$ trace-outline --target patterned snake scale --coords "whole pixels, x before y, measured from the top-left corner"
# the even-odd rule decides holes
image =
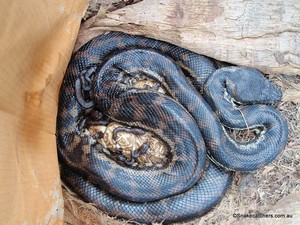
[[[232,171],[253,171],[271,162],[281,151],[287,142],[288,131],[286,122],[279,113],[271,105],[281,100],[281,93],[277,87],[264,78],[260,72],[250,68],[229,66],[218,69],[216,62],[211,59],[167,43],[139,36],[133,36],[117,32],[111,32],[95,38],[85,45],[72,56],[61,87],[57,120],[57,142],[62,179],[68,186],[85,200],[96,204],[98,208],[111,215],[143,223],[160,222],[167,223],[186,220],[203,215],[219,202],[232,181]],[[170,150],[172,159],[164,168],[151,168],[137,169],[127,166],[123,166],[103,153],[87,136],[83,135],[84,119],[92,109],[99,111],[111,119],[120,123],[152,132],[163,141]],[[166,95],[151,89],[135,88],[125,81],[141,75],[156,81],[166,90]],[[260,130],[251,142],[241,143],[231,138],[226,131],[225,127],[233,129],[247,129]]]

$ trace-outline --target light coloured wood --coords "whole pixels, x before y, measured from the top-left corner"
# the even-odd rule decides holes
[[[0,1],[0,21],[1,25],[0,36],[0,128],[1,133],[0,138],[0,224],[63,224],[63,202],[57,157],[55,133],[58,95],[58,90],[73,47],[83,13],[86,6],[86,1],[75,1],[69,0],[55,1],[40,1],[29,0],[25,1]]]
[[[90,38],[97,35],[105,30],[116,30],[134,34],[142,34],[154,38],[170,42],[189,49],[198,53],[206,55],[222,61],[226,61],[235,64],[254,67],[268,73],[300,74],[300,0],[267,0],[263,1],[259,0],[143,0],[142,2],[108,13],[104,19],[89,21],[90,30],[85,26],[80,35],[85,41],[80,40],[80,45],[87,41],[86,37]]]

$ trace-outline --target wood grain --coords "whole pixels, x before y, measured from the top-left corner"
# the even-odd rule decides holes
[[[79,40],[77,48],[91,38],[104,31],[111,30],[122,31],[128,33],[144,35],[169,42],[222,61],[226,61],[234,64],[254,67],[266,73],[300,74],[300,0],[267,0],[265,1],[257,0],[144,0],[136,4],[106,14],[105,18],[93,19],[87,23],[89,27],[85,26],[80,35],[83,39]]]
[[[0,21],[1,25],[0,38],[0,97],[0,212],[0,224],[63,224],[63,202],[57,157],[55,132],[58,95],[58,90],[66,67],[70,57],[86,3],[85,1],[75,2],[68,0],[53,2],[27,0],[29,1],[0,1]]]

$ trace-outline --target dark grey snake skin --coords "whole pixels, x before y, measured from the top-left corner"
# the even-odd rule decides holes
[[[181,221],[202,215],[219,202],[232,181],[232,171],[253,171],[271,162],[286,145],[288,131],[286,122],[274,108],[268,105],[278,102],[281,98],[281,92],[256,70],[242,67],[227,67],[218,69],[213,60],[167,43],[138,36],[133,36],[116,32],[112,32],[93,39],[73,55],[61,87],[57,120],[57,143],[61,169],[62,180],[73,190],[87,201],[95,203],[100,209],[112,215],[144,223]],[[88,126],[85,122],[91,111],[100,112],[113,120],[134,127],[138,127],[154,133],[171,149],[171,162],[167,167],[161,168],[134,169],[130,167],[125,167],[106,156],[82,131]],[[154,90],[134,88],[127,83],[131,79],[142,75],[156,81],[166,90],[167,96]],[[248,143],[240,143],[232,139],[227,133],[224,127],[235,129],[251,128],[258,130],[256,139]]]

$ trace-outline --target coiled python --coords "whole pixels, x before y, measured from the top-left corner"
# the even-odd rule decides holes
[[[271,162],[286,145],[288,131],[286,122],[276,109],[270,106],[281,99],[281,92],[255,69],[241,67],[231,67],[218,68],[213,60],[167,43],[139,36],[132,36],[117,32],[112,32],[93,39],[72,56],[61,87],[57,120],[57,143],[61,169],[62,180],[73,190],[87,201],[95,203],[100,209],[112,215],[144,223],[181,221],[202,215],[219,202],[232,180],[232,171],[253,171]],[[164,142],[170,151],[168,164],[161,168],[152,167],[141,169],[136,169],[118,162],[107,156],[84,132],[88,125],[86,117],[98,120],[103,116],[137,130],[141,129],[151,132]],[[237,129],[253,129],[257,133],[255,139],[246,143],[240,143],[227,134],[226,128]],[[136,88],[131,83],[140,77],[153,80],[165,90],[165,94],[157,91],[157,87]],[[143,146],[135,157],[145,152],[149,146]]]

